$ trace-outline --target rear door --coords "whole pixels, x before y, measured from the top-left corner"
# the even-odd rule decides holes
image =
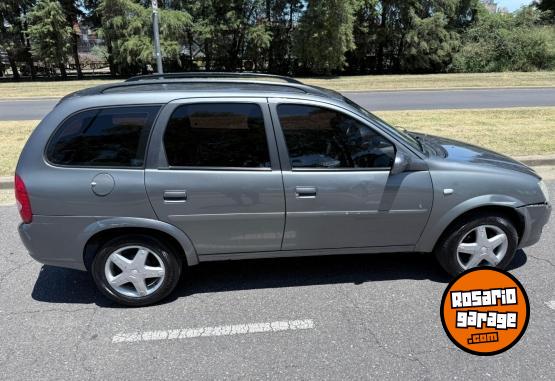
[[[370,247],[412,246],[416,243],[425,225],[431,209],[433,196],[431,179],[428,171],[407,172],[394,175],[389,174],[398,148],[405,149],[374,126],[349,111],[330,104],[290,99],[270,99],[270,103],[282,165],[285,196],[287,208],[283,250],[344,249]]]
[[[150,200],[159,219],[175,225],[189,236],[199,255],[254,252],[259,251],[276,251],[280,249],[285,221],[285,207],[282,178],[272,125],[266,98],[232,98],[214,99],[204,98],[174,101],[165,107],[157,121],[150,146],[145,182]]]

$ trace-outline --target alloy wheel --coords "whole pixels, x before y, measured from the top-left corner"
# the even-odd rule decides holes
[[[457,249],[457,259],[460,266],[465,270],[479,266],[490,266],[495,267],[501,262],[507,253],[508,245],[508,238],[504,231],[498,227],[493,225],[480,225],[468,232],[459,243]]]
[[[156,291],[163,283],[166,273],[164,264],[159,255],[150,249],[144,246],[127,246],[118,249],[109,255],[106,261],[104,270],[107,281],[114,290],[123,295],[137,298],[150,295]]]

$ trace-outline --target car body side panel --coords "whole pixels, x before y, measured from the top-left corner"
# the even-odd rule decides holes
[[[152,170],[148,169],[145,174],[150,199],[160,220],[167,222],[178,227],[190,237],[199,254],[205,254],[279,250],[281,244],[285,217],[284,212],[283,187],[280,173],[276,171],[247,172],[235,171],[196,171]],[[187,199],[184,203],[167,202],[163,197],[164,190],[173,190],[186,191]]]
[[[491,206],[509,207],[524,215],[518,208],[527,205],[544,202],[537,190],[537,179],[530,175],[517,174],[513,171],[490,167],[479,167],[468,164],[446,163],[439,160],[429,160],[430,172],[434,187],[434,204],[429,221],[415,250],[426,252],[432,251],[438,239],[448,226],[458,217],[468,211],[482,207]],[[525,225],[529,225],[530,221],[525,220]]]
[[[32,224],[19,224],[19,234],[23,243],[32,257],[39,262],[44,264],[81,270],[86,270],[83,258],[83,251],[86,241],[81,238],[83,233],[87,227],[96,223],[96,219],[92,217],[48,216],[34,215]]]
[[[141,167],[132,169],[100,167],[96,168],[54,166],[45,161],[44,152],[50,137],[56,129],[67,117],[88,107],[92,108],[108,106],[113,107],[118,106],[107,104],[103,98],[98,104],[83,100],[71,102],[65,102],[55,108],[39,125],[32,134],[24,148],[19,160],[16,171],[25,183],[31,202],[33,213],[37,215],[54,216],[122,216],[149,218],[156,218],[151,206],[148,201],[144,184],[144,171]],[[113,179],[113,190],[107,195],[101,197],[94,194],[92,187],[93,179],[99,174],[109,174]]]
[[[88,241],[97,233],[116,228],[142,228],[155,230],[168,234],[177,240],[184,250],[188,265],[198,265],[198,259],[195,248],[189,238],[181,231],[174,226],[154,219],[125,217],[83,217],[61,216],[47,216],[35,215],[31,224],[19,224],[19,234],[24,244],[33,258],[42,263],[50,265],[71,268],[79,270],[86,270],[84,259],[84,249]]]
[[[420,159],[404,147],[371,123],[346,110],[326,103],[285,98],[270,98],[269,100],[283,174],[287,210],[285,231],[282,250],[302,250],[356,248],[415,245],[425,226],[432,207],[433,195],[431,178],[427,170],[408,172],[392,175],[389,169],[347,169],[341,170],[311,169],[291,169],[286,141],[280,125],[277,107],[281,104],[301,104],[331,109],[346,115],[369,127],[392,142],[397,149],[416,160]],[[299,197],[296,190],[300,187],[314,188],[317,192],[314,197]]]
[[[272,126],[266,98],[249,98],[229,97],[227,98],[198,98],[177,100],[168,104],[162,112],[156,124],[149,149],[145,179],[148,195],[159,219],[177,227],[190,237],[199,255],[244,252],[259,252],[280,250],[285,220],[285,206],[282,178]],[[260,106],[264,118],[271,168],[170,168],[165,157],[163,139],[167,123],[175,109],[183,105],[194,103],[239,103],[256,104]],[[164,200],[164,193],[169,191],[184,194],[186,199],[176,202]]]
[[[196,249],[191,240],[186,234],[176,227],[172,225],[156,219],[125,217],[117,217],[113,218],[98,218],[96,222],[87,226],[80,238],[81,242],[87,242],[91,237],[100,232],[112,229],[131,228],[139,228],[150,229],[166,233],[176,239],[183,249],[187,260],[187,265],[194,265],[198,264],[198,258]]]
[[[291,172],[284,172],[285,190],[287,198],[287,220],[283,246],[283,250],[370,247],[377,246],[414,245],[419,239],[428,219],[432,206],[432,187],[429,173],[425,171],[409,172],[393,175],[386,171],[324,172]],[[314,199],[295,198],[295,189],[298,185],[315,187],[318,193]]]

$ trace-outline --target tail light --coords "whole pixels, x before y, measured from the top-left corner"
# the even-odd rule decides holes
[[[32,211],[29,197],[24,183],[22,179],[16,174],[15,177],[14,188],[15,186],[15,195],[19,212],[23,223],[32,223]]]

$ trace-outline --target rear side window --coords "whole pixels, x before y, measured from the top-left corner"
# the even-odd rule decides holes
[[[167,126],[164,137],[164,143],[168,164],[173,167],[264,168],[270,168],[270,161],[263,116],[260,106],[256,104],[227,103],[185,104],[174,111]]]
[[[47,157],[50,162],[57,165],[103,167],[142,167],[144,163],[146,148],[151,128],[160,106],[148,106],[144,107],[124,107],[89,110],[79,113],[66,120],[54,134],[47,149]]]

